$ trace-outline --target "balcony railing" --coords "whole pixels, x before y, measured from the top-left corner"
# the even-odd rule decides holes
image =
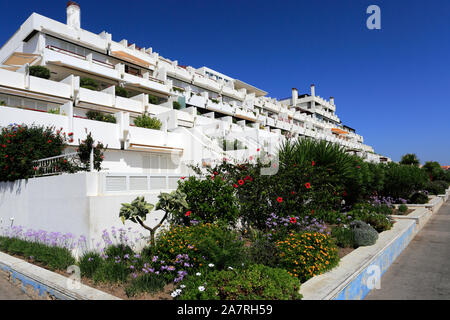
[[[55,46],[49,45],[47,45],[46,48],[54,51],[62,53],[79,58],[85,60],[86,60],[86,57],[83,55],[64,49]]]

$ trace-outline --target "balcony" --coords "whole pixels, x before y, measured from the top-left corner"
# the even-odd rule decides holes
[[[23,91],[35,95],[50,95],[62,99],[70,99],[72,95],[72,86],[63,82],[59,82],[40,78],[31,76],[27,76],[23,73],[6,70],[0,68],[0,86],[4,86],[10,88]]]
[[[47,62],[47,63],[91,73],[95,74],[99,76],[119,81],[121,78],[119,72],[115,68],[115,66],[105,61],[90,59],[82,55],[63,49],[53,46],[47,45],[44,51],[44,58]]]

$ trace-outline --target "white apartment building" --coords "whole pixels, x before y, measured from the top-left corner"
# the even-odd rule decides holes
[[[300,95],[295,87],[290,98],[279,100],[267,96],[267,92],[244,82],[206,67],[180,66],[178,62],[164,58],[151,48],[138,47],[124,39],[119,42],[112,40],[112,35],[105,31],[95,34],[81,28],[80,6],[70,0],[67,5],[67,22],[62,23],[38,14],[34,12],[0,49],[0,126],[16,123],[51,125],[75,134],[70,146],[76,146],[90,131],[94,138],[108,146],[103,165],[105,172],[123,172],[149,174],[183,174],[190,163],[206,163],[224,158],[239,159],[257,154],[261,150],[273,153],[278,145],[288,137],[305,136],[337,143],[371,161],[389,160],[374,153],[373,148],[363,143],[363,137],[355,133],[354,129],[343,125],[335,113],[336,107],[333,97],[327,100],[317,95],[313,84],[309,94]],[[161,130],[153,130],[134,126],[134,119],[145,112],[161,120],[163,124]],[[90,109],[113,115],[117,123],[109,123],[86,119],[86,113]],[[43,65],[51,71],[50,80],[29,75],[29,66]],[[97,91],[82,86],[82,78],[92,78],[100,85]],[[128,98],[116,95],[116,86],[124,87],[130,93]]]

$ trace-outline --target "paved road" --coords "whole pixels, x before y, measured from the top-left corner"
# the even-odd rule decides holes
[[[3,274],[0,274],[0,300],[31,300],[30,297],[29,297],[22,292],[21,289],[13,285],[4,278]]]
[[[450,299],[450,201],[447,201],[438,212],[434,214],[423,228],[415,237],[382,277],[380,290],[373,289],[366,297],[365,300],[415,300],[421,299],[428,300],[437,300]]]

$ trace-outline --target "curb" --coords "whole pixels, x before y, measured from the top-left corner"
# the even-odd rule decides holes
[[[25,261],[0,252],[0,273],[4,273],[11,283],[15,285],[20,285],[22,291],[26,294],[35,299],[62,300],[121,300],[121,299],[96,289],[90,287],[80,283],[71,286],[76,287],[78,284],[78,288],[70,288],[72,283],[71,279],[61,275],[29,263]]]
[[[302,284],[300,291],[304,300],[362,300],[376,285],[372,280],[380,278],[415,236],[423,227],[429,219],[443,204],[442,198],[438,197],[429,207],[421,206],[407,216],[394,216],[396,222],[391,230],[380,233],[377,242],[372,246],[358,248],[342,258],[338,267],[311,279]],[[369,289],[369,281],[371,285]]]

